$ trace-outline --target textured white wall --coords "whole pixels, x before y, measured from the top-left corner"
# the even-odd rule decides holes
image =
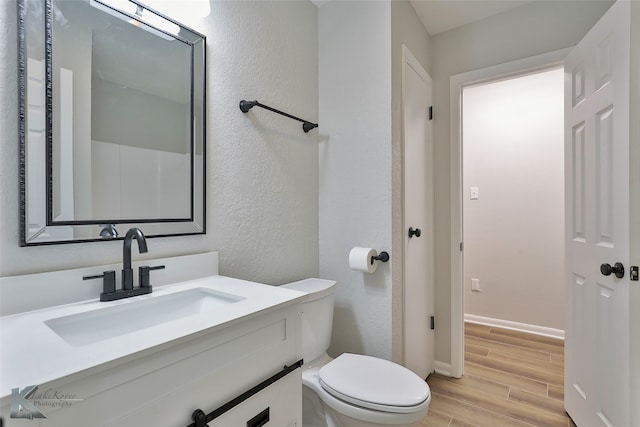
[[[612,2],[590,1],[567,1],[551,2],[542,1],[531,3],[484,20],[432,36],[432,77],[434,81],[434,128],[436,189],[435,193],[436,213],[436,314],[439,323],[436,331],[436,361],[448,364],[451,358],[450,325],[451,308],[450,293],[451,250],[450,191],[449,78],[453,75],[561,49],[575,45],[580,39],[608,8]]]
[[[238,102],[242,99],[258,101],[314,122],[318,121],[318,53],[317,8],[308,1],[263,1],[245,2],[212,2],[212,10],[208,21],[209,109],[209,189],[208,210],[211,214],[210,233],[220,251],[220,273],[234,277],[251,278],[274,284],[318,275],[318,128],[305,134],[300,123],[259,108],[254,108],[246,116],[239,111]]]
[[[465,314],[469,314],[564,330],[564,106],[563,102],[564,69],[556,69],[544,72],[467,88],[463,92],[463,157],[464,279],[464,294]],[[481,292],[471,291],[471,278],[480,279]],[[470,187],[479,187],[479,198],[470,200]]]
[[[389,1],[373,2],[347,2],[337,1],[323,4],[319,10],[319,75],[321,139],[319,148],[320,168],[319,212],[320,224],[320,277],[337,280],[334,332],[329,353],[358,352],[391,359],[391,263],[381,265],[374,274],[365,274],[350,270],[348,266],[348,253],[353,246],[375,247],[378,251],[391,250],[391,26],[391,6]]]
[[[152,258],[220,250],[220,274],[275,284],[318,275],[318,143],[317,130],[304,134],[299,123],[257,108],[246,115],[240,112],[238,104],[241,99],[256,99],[312,121],[318,119],[318,77],[317,8],[308,1],[252,2],[215,2],[208,18],[183,22],[207,36],[208,103],[207,166],[207,234],[202,236],[159,238],[149,240],[150,252],[144,256],[134,254],[135,259]],[[4,276],[101,264],[121,262],[121,242],[106,242],[20,248],[18,244],[18,176],[17,25],[15,0],[0,0],[0,275]]]

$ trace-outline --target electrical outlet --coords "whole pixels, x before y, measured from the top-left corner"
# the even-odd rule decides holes
[[[480,292],[480,288],[479,279],[475,278],[472,278],[471,281],[471,287],[472,291]]]

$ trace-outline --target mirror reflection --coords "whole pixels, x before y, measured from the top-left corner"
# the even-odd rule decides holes
[[[25,92],[23,99],[24,117],[23,142],[25,178],[23,206],[25,245],[53,241],[106,239],[113,238],[118,232],[104,233],[105,226],[118,229],[145,222],[147,236],[198,233],[204,231],[204,37],[153,11],[136,2],[125,0],[23,0],[21,13],[24,17],[21,59]]]
[[[122,14],[104,12],[107,7],[98,2],[54,1],[53,40],[53,97],[60,102],[53,104],[53,221],[185,218],[190,217],[190,131],[189,122],[191,98],[190,46]],[[73,166],[69,168],[60,168],[65,163]]]

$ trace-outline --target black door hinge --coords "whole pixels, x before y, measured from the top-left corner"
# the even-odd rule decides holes
[[[433,108],[431,105],[429,108],[429,120],[433,120]]]
[[[639,281],[639,267],[637,266],[631,266],[630,269],[630,280],[633,281]]]
[[[435,329],[435,318],[436,317],[432,316],[430,318],[430,329],[433,330]]]

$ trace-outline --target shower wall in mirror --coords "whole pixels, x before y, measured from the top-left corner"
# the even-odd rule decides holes
[[[21,209],[22,245],[113,239],[135,224],[149,237],[205,233],[205,37],[133,0],[21,0],[19,4],[21,173]]]

